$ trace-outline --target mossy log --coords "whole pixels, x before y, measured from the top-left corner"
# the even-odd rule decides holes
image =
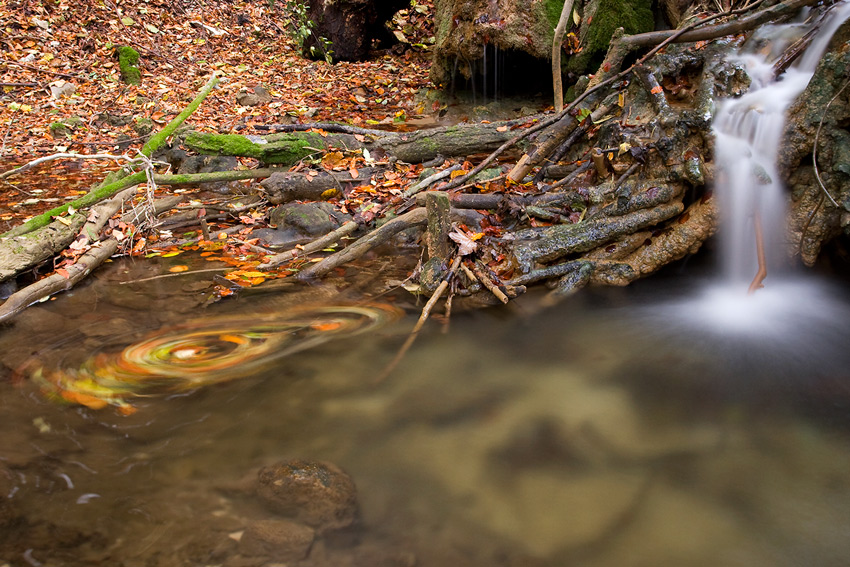
[[[573,253],[585,252],[612,241],[622,236],[656,225],[681,213],[685,207],[679,202],[660,205],[650,209],[644,209],[621,216],[607,217],[602,216],[575,224],[559,225],[544,229],[537,240],[517,244],[514,253],[520,271],[527,274],[537,262],[546,262],[558,259]]]
[[[255,136],[190,132],[182,142],[188,148],[202,154],[243,156],[254,158],[269,164],[293,165],[304,158],[333,149],[353,150],[366,149],[374,156],[387,155],[409,163],[419,163],[430,160],[439,155],[449,157],[494,150],[511,138],[515,134],[511,130],[533,123],[535,118],[523,120],[516,120],[483,124],[461,124],[407,133],[389,133],[385,135],[368,137],[345,134],[321,134],[314,132],[297,132]]]

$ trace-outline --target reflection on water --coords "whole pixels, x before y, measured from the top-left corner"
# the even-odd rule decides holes
[[[145,339],[125,347],[118,352],[99,352],[91,356],[78,368],[46,369],[38,366],[30,372],[31,377],[51,399],[81,404],[94,409],[101,409],[109,405],[116,406],[122,414],[132,414],[136,411],[129,401],[132,397],[149,395],[153,392],[178,392],[258,374],[275,361],[320,344],[339,334],[349,336],[365,332],[400,316],[403,312],[389,305],[369,304],[356,306],[325,306],[303,309],[265,312],[192,320],[176,327],[158,330]]]
[[[442,335],[434,321],[387,382],[372,382],[404,340],[414,318],[354,337],[334,339],[245,378],[171,396],[139,399],[140,411],[130,416],[46,402],[35,384],[4,382],[0,388],[5,433],[0,437],[0,492],[7,496],[0,511],[0,559],[14,565],[268,565],[282,562],[273,555],[252,551],[239,539],[262,521],[280,517],[257,495],[257,469],[288,458],[331,462],[349,473],[357,488],[360,518],[357,527],[317,536],[303,565],[542,566],[840,566],[850,554],[850,462],[848,369],[846,303],[820,295],[821,308],[804,296],[781,334],[713,331],[696,305],[681,301],[698,293],[657,279],[626,289],[590,290],[548,311],[533,314],[534,297],[523,298],[512,308],[453,316],[450,332]],[[0,360],[10,368],[39,351],[50,364],[67,367],[85,360],[103,342],[121,334],[129,345],[159,326],[271,306],[269,297],[214,306],[202,313],[192,301],[195,283],[164,284],[143,302],[119,295],[120,263],[92,286],[24,313],[14,326],[0,332]],[[311,304],[336,302],[336,288],[302,289]],[[154,307],[160,303],[183,307],[181,312]]]

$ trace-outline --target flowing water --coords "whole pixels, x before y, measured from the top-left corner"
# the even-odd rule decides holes
[[[363,297],[355,290],[367,287],[373,266],[362,265],[346,288],[334,281],[206,305],[207,263],[179,258],[191,268],[187,274],[159,279],[177,259],[115,262],[98,271],[86,285],[28,310],[0,331],[0,405],[4,417],[0,451],[0,565],[231,566],[453,566],[606,567],[674,565],[716,567],[846,566],[850,551],[850,305],[841,284],[789,278],[773,282],[748,299],[745,282],[733,298],[717,285],[704,294],[707,266],[691,263],[625,289],[586,290],[553,308],[538,311],[534,294],[500,309],[454,314],[444,334],[436,316],[389,379],[375,382],[413,326],[416,311],[404,296]],[[350,529],[318,535],[304,561],[292,562],[245,544],[246,531],[280,515],[261,498],[257,470],[288,458],[330,462],[348,472],[356,486],[360,520]],[[758,192],[745,203],[769,200]],[[771,180],[769,159],[759,166]]]
[[[645,305],[693,294],[703,275],[691,277],[656,278],[626,289],[590,290],[550,310],[535,312],[536,297],[527,297],[511,308],[454,315],[446,335],[434,319],[402,363],[384,383],[373,382],[412,327],[415,314],[348,338],[343,331],[288,356],[271,356],[263,363],[249,348],[240,379],[192,388],[144,388],[126,393],[135,413],[56,403],[33,381],[4,380],[0,385],[4,435],[0,436],[0,487],[7,499],[1,511],[0,559],[11,565],[274,565],[275,556],[252,557],[237,539],[255,521],[277,517],[255,494],[259,467],[292,458],[332,462],[349,473],[357,487],[361,522],[348,533],[319,537],[303,565],[541,566],[704,565],[789,566],[793,565],[844,566],[850,550],[850,359],[846,307],[816,329],[800,329],[793,340],[694,332],[689,321],[673,319]],[[179,351],[169,383],[186,374],[186,352],[199,344],[175,339],[180,330],[195,334],[217,320],[216,339],[232,345],[222,354],[228,365],[241,347],[238,325],[256,329],[258,317],[290,321],[308,305],[332,305],[357,299],[329,285],[202,307],[203,274],[124,285],[168,266],[118,261],[99,273],[89,285],[46,304],[32,307],[0,334],[0,359],[6,367],[18,367],[34,356],[45,368],[84,369],[94,351],[119,353],[151,343],[151,332],[170,347],[152,362],[121,367],[123,381],[150,380],[147,364],[163,365]],[[312,330],[339,330],[322,315]]]

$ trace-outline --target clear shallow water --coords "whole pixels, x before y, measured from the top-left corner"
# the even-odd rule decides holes
[[[514,307],[453,316],[448,335],[433,321],[392,376],[377,386],[373,380],[403,341],[416,315],[361,336],[336,339],[275,363],[253,376],[179,395],[143,398],[132,416],[46,402],[31,382],[15,383],[5,371],[0,396],[4,420],[0,446],[0,488],[8,497],[1,516],[0,559],[14,565],[270,565],[274,558],[245,557],[235,538],[250,522],[274,516],[258,500],[252,489],[258,467],[290,457],[331,461],[347,471],[357,485],[362,521],[355,532],[318,539],[304,565],[472,565],[589,566],[846,565],[850,544],[850,369],[848,305],[837,293],[821,287],[817,301],[806,295],[775,324],[728,333],[699,308],[700,284],[656,278],[625,289],[589,290],[550,310],[537,311],[535,297],[522,298]],[[77,363],[105,341],[130,343],[154,328],[191,317],[280,308],[292,302],[338,303],[341,292],[333,285],[200,308],[200,284],[180,277],[129,286],[118,284],[151,268],[146,264],[115,264],[88,287],[24,313],[14,326],[0,331],[0,361],[11,368],[37,351],[44,362]]]

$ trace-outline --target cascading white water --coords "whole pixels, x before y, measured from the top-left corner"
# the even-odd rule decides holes
[[[734,57],[746,68],[752,82],[749,92],[739,98],[725,100],[719,105],[713,128],[716,139],[715,160],[718,170],[716,190],[723,220],[721,233],[724,278],[726,283],[745,290],[757,272],[757,261],[754,223],[760,220],[764,237],[769,273],[774,273],[785,257],[786,195],[777,171],[776,160],[784,129],[787,109],[806,88],[834,32],[850,15],[850,2],[832,9],[817,36],[798,62],[778,78],[774,78],[774,54],[779,54],[795,36],[807,31],[806,26],[797,23],[778,26],[769,26],[760,31],[771,41],[771,49],[758,53],[745,53]]]
[[[687,304],[687,308],[705,328],[723,333],[740,332],[763,338],[770,337],[788,339],[810,325],[818,327],[844,309],[821,282],[795,277],[782,269],[787,257],[786,214],[787,195],[777,170],[777,159],[789,106],[806,88],[835,31],[850,17],[850,1],[835,5],[825,16],[815,39],[796,63],[778,78],[774,77],[773,61],[793,41],[809,30],[809,25],[798,23],[762,27],[760,38],[749,41],[748,45],[757,45],[759,49],[734,55],[735,60],[744,66],[752,80],[750,90],[741,97],[722,101],[714,118],[716,179],[714,188],[720,210],[721,224],[718,231],[722,269],[721,277],[707,289],[704,295]],[[750,296],[747,291],[758,270],[755,222],[761,222],[768,274],[763,287]]]

